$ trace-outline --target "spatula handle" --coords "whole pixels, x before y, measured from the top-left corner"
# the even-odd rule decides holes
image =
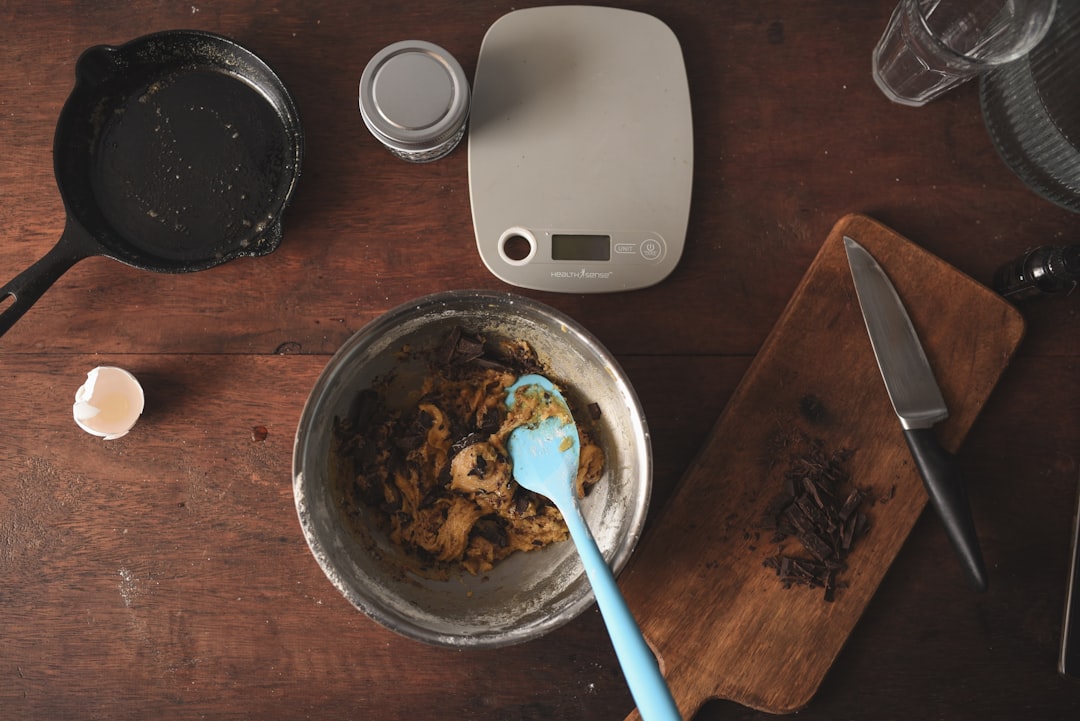
[[[617,585],[615,578],[597,545],[575,502],[571,499],[557,504],[563,515],[581,558],[624,675],[643,721],[681,721],[677,706],[660,670],[656,659],[643,636]]]

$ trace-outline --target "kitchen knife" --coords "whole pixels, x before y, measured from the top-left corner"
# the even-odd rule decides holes
[[[887,275],[870,254],[852,238],[845,236],[844,243],[857,295],[876,359],[893,406],[901,424],[908,445],[933,507],[943,522],[948,537],[961,562],[966,574],[977,591],[984,591],[988,585],[986,573],[965,489],[955,458],[941,446],[933,430],[934,424],[948,417],[948,410],[918,336],[902,303]]]

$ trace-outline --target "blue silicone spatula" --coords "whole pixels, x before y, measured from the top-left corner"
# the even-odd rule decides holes
[[[667,721],[681,719],[673,697],[661,673],[655,657],[645,641],[579,508],[574,487],[579,465],[580,442],[576,424],[560,391],[544,376],[529,374],[520,377],[508,390],[507,407],[513,409],[518,403],[529,403],[534,410],[529,421],[512,432],[508,441],[514,476],[520,486],[549,498],[562,514],[584,566],[625,678],[643,721]]]

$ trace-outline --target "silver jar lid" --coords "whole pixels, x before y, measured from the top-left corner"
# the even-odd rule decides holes
[[[392,44],[379,52],[369,61],[362,74],[359,91],[359,106],[365,125],[384,145],[400,154],[424,153],[452,143],[447,152],[455,145],[468,116],[470,102],[468,81],[460,65],[453,56],[441,47],[425,41],[409,40]]]

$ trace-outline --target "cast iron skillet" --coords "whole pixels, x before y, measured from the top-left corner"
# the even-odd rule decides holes
[[[59,116],[54,139],[54,166],[57,184],[66,209],[66,225],[57,246],[0,290],[0,335],[7,331],[65,271],[81,259],[100,254],[148,271],[175,273],[203,270],[241,256],[261,256],[275,250],[282,240],[281,216],[295,188],[303,153],[303,134],[294,101],[278,77],[262,60],[230,39],[206,32],[177,30],[147,35],[118,47],[98,46],[86,50],[76,63],[76,83]]]

